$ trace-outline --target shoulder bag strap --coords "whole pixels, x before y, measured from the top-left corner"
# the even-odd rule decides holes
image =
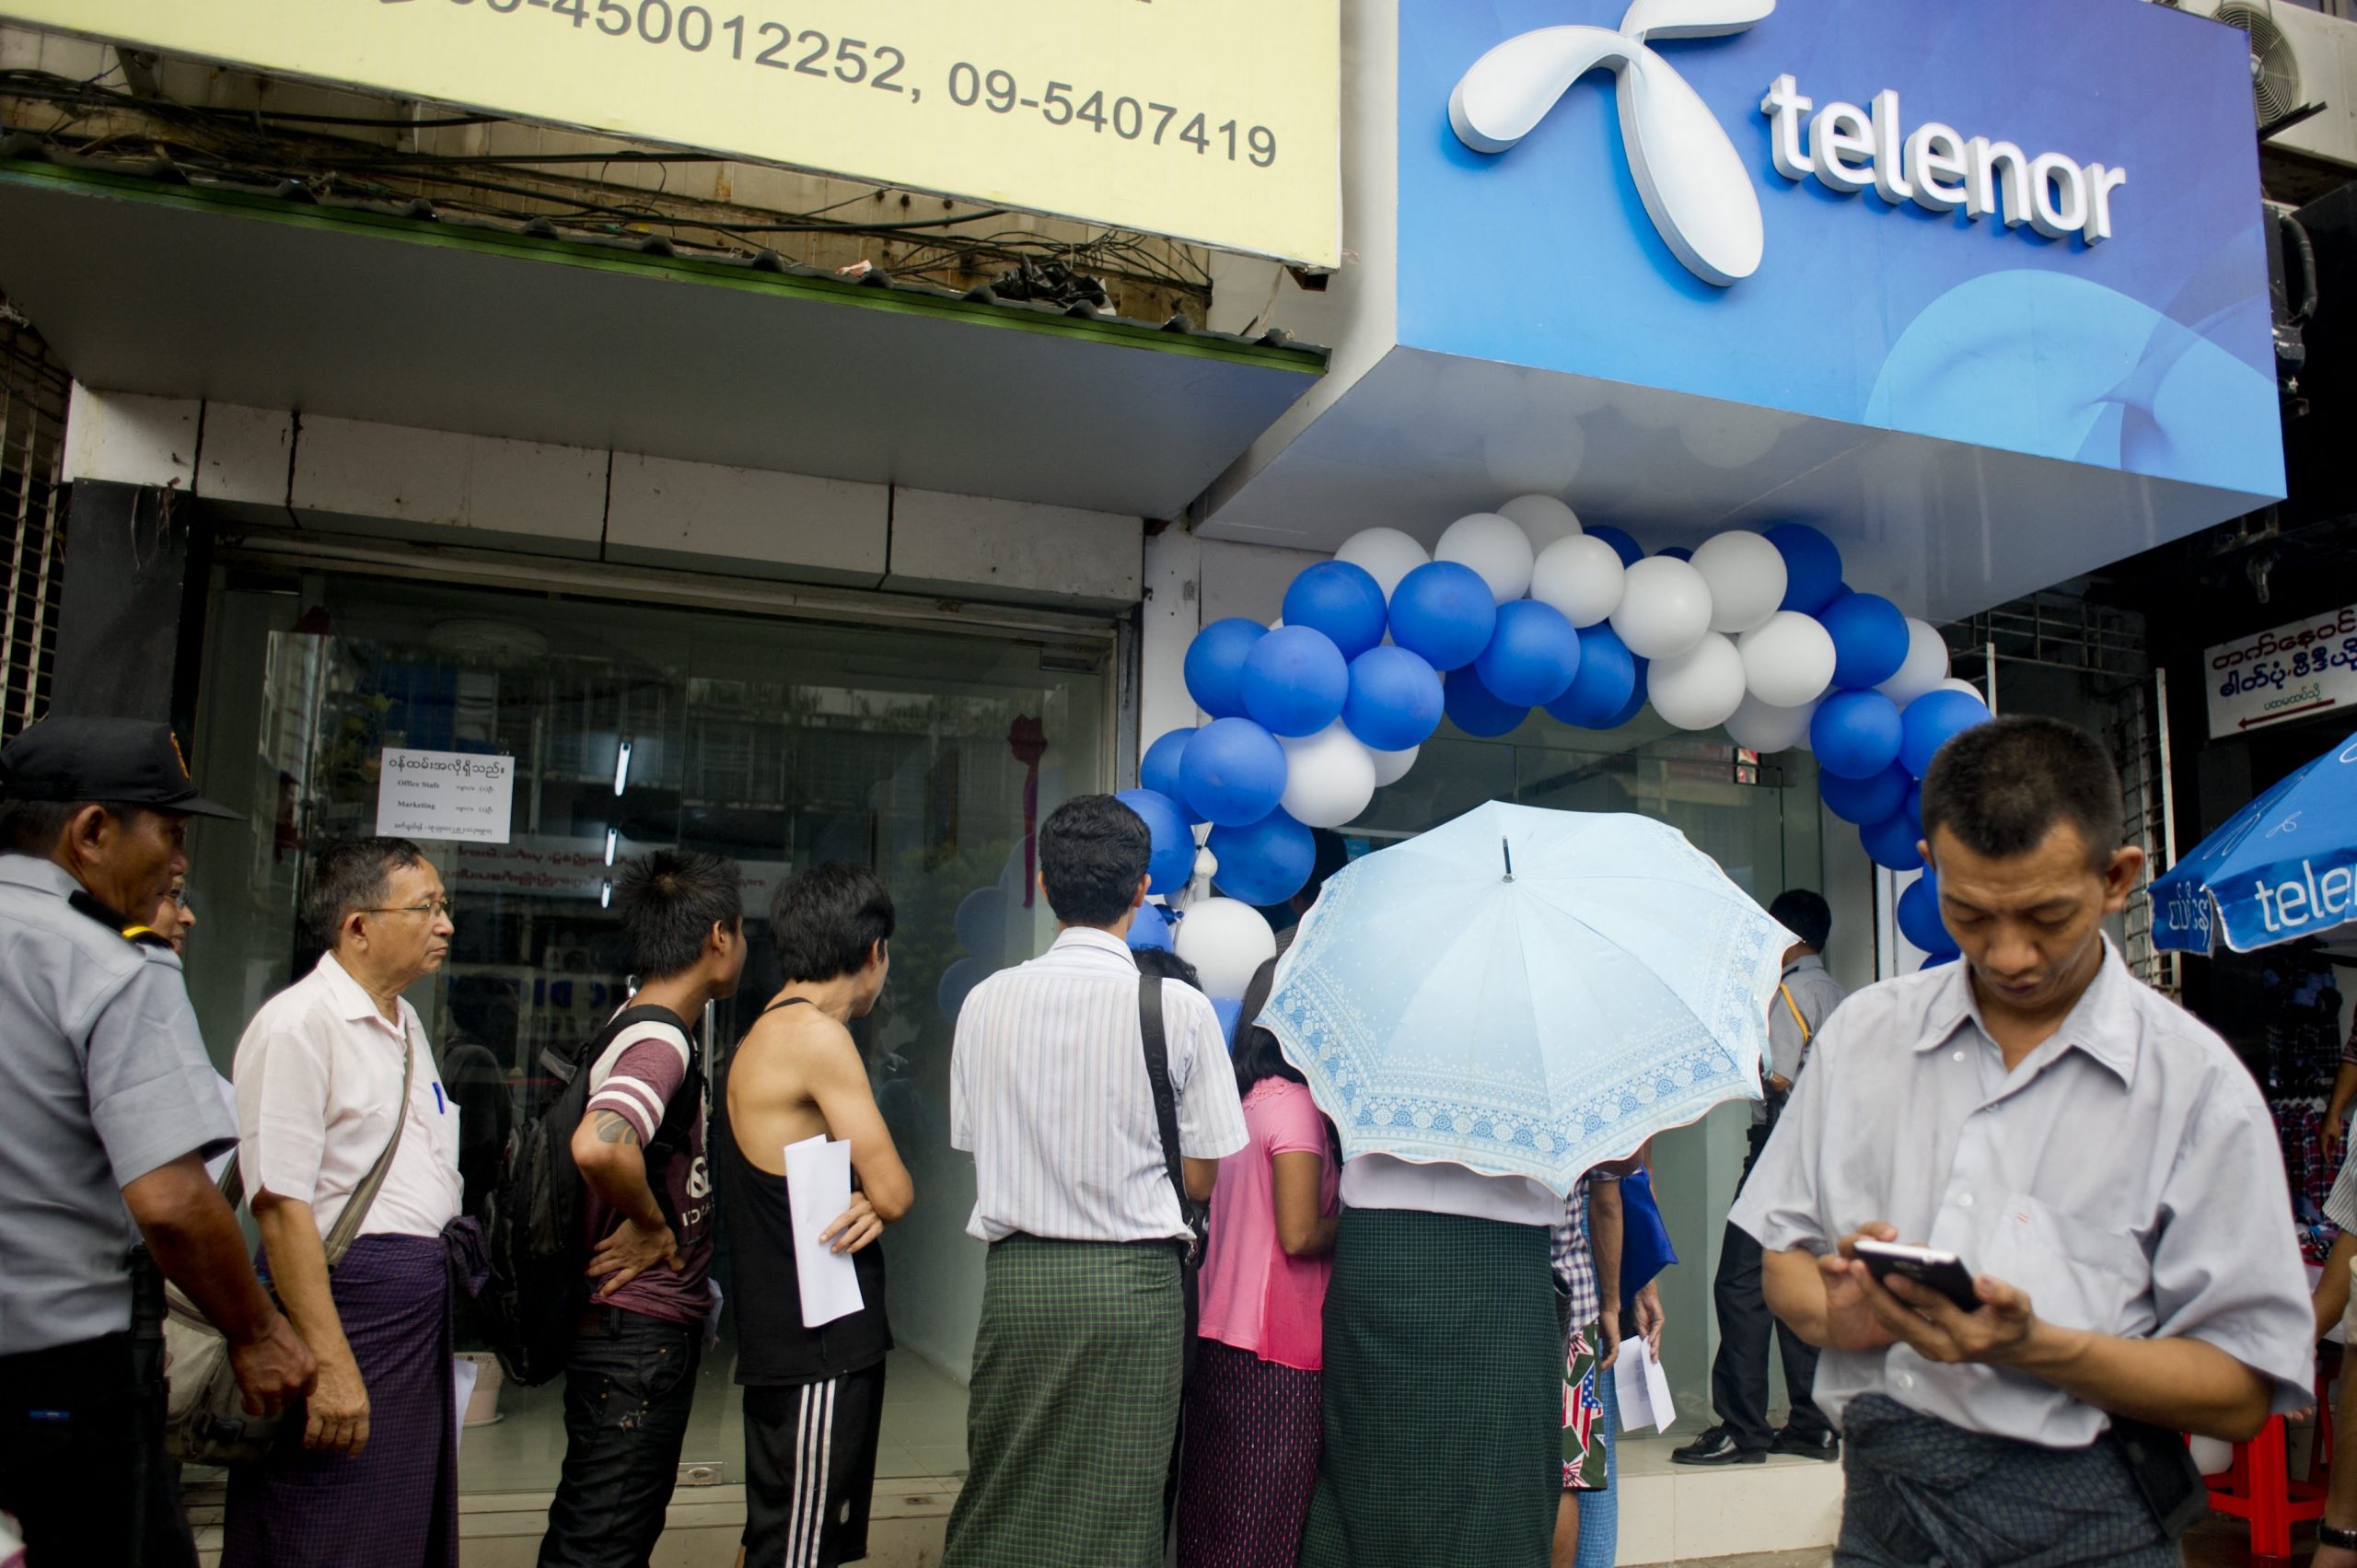
[[[1184,1218],[1189,1206],[1181,1155],[1175,1098],[1170,1077],[1164,1025],[1162,982],[1158,977],[1141,975],[1139,993],[1139,1013],[1146,1068],[1154,1097],[1166,1167]],[[1189,1242],[1189,1262],[1193,1260],[1194,1242]]]
[[[1779,993],[1801,1031],[1803,1046],[1808,1045],[1812,1036],[1812,1031],[1786,984],[1780,983]]]
[[[415,1044],[404,1030],[405,1063],[393,1132],[371,1170],[349,1201],[326,1238],[323,1249],[327,1265],[331,1271],[341,1260],[355,1237],[389,1172],[405,1131],[416,1052]]]

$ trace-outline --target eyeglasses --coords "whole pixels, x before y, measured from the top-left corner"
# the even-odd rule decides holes
[[[363,908],[354,912],[379,913],[399,913],[416,914],[454,920],[455,907],[451,899],[444,897],[419,905],[408,906]]]
[[[187,911],[191,906],[191,900],[185,889],[173,889],[167,895],[180,911]]]

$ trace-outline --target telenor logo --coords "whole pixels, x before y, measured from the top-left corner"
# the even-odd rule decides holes
[[[1729,286],[1757,271],[1764,249],[1764,225],[1748,171],[1725,132],[1693,88],[1646,41],[1724,36],[1747,30],[1774,11],[1774,0],[1632,0],[1618,32],[1586,25],[1541,29],[1509,40],[1488,52],[1461,78],[1450,97],[1450,121],[1460,141],[1482,154],[1504,153],[1529,134],[1577,80],[1598,67],[1614,72],[1619,115],[1632,177],[1661,238],[1688,269],[1712,285]]]

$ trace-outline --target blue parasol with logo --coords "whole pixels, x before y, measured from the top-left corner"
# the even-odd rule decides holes
[[[2150,887],[2156,947],[2209,954],[2223,941],[2231,950],[2246,952],[2357,924],[2357,734],[2259,796]]]
[[[1492,802],[1429,832],[1364,857],[1330,879],[1279,965],[1261,1025],[1271,1029],[1339,1131],[1345,1157],[1371,1152],[1532,1178],[1561,1194],[1594,1166],[1631,1154],[1653,1134],[1696,1121],[1722,1100],[1757,1098],[1768,1009],[1791,935],[1673,827],[1634,815],[1553,811]]]

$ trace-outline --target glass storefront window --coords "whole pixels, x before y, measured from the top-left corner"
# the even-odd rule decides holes
[[[294,920],[307,851],[331,837],[375,831],[378,755],[387,747],[507,754],[517,760],[509,843],[423,845],[454,896],[457,933],[446,971],[412,992],[460,1109],[470,1203],[494,1170],[504,1129],[539,1103],[542,1049],[587,1038],[627,995],[627,962],[607,899],[614,861],[666,845],[727,854],[743,865],[749,958],[740,993],[704,1022],[717,1105],[728,1051],[779,984],[766,931],[770,892],[790,869],[838,858],[873,865],[891,885],[900,914],[890,981],[875,1015],[857,1030],[884,1112],[917,1185],[917,1207],[887,1238],[895,1337],[880,1471],[891,1477],[952,1474],[964,1467],[964,1390],[981,1290],[982,1248],[963,1233],[973,1197],[971,1160],[948,1147],[949,1011],[974,979],[1043,948],[1054,932],[1044,900],[1029,895],[1028,833],[1066,796],[1109,787],[1109,633],[1074,641],[772,619],[351,575],[224,581],[212,605],[198,758],[204,790],[249,813],[245,824],[206,823],[193,837],[192,900],[202,922],[188,951],[189,985],[217,1064],[226,1074],[245,1021],[313,955]],[[461,1481],[469,1491],[550,1491],[563,1450],[560,1385],[500,1390],[499,1422],[467,1433]],[[723,1482],[741,1480],[732,1315],[724,1314],[721,1345],[706,1360],[684,1459]],[[725,1225],[715,1272],[728,1282]]]

